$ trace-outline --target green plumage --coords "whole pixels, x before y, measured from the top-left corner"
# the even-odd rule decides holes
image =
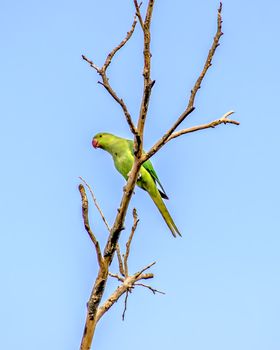
[[[95,148],[100,148],[105,150],[111,154],[116,168],[123,176],[127,180],[134,161],[133,148],[133,141],[126,139],[107,133],[99,133],[94,136],[92,143]],[[174,237],[176,237],[176,234],[181,235],[166,207],[162,199],[163,198],[168,199],[168,198],[162,186],[150,160],[146,160],[140,168],[139,177],[137,181],[137,185],[149,193],[150,196],[159,210]],[[161,188],[157,189],[157,184]]]

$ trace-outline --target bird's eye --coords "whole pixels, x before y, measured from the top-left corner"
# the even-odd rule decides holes
[[[102,136],[103,135],[100,135],[100,139]]]

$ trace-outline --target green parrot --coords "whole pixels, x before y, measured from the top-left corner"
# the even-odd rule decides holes
[[[98,133],[93,137],[92,144],[94,148],[100,148],[110,153],[113,158],[114,164],[116,168],[121,174],[127,180],[134,161],[134,156],[133,149],[134,145],[132,140],[125,139],[108,133]],[[139,176],[137,183],[138,186],[148,192],[150,196],[159,210],[174,237],[176,237],[176,234],[181,235],[166,207],[162,199],[168,199],[168,197],[162,186],[150,160],[146,160],[140,168]]]

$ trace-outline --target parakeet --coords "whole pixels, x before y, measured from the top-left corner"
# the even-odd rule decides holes
[[[100,148],[110,153],[113,158],[114,164],[116,168],[123,176],[127,180],[134,162],[133,147],[133,141],[126,139],[107,133],[98,133],[93,137],[92,144],[94,148]],[[181,235],[166,207],[162,199],[168,199],[165,191],[162,186],[150,160],[146,160],[140,168],[139,176],[137,183],[138,186],[148,192],[150,196],[160,212],[174,237],[176,237],[176,234]]]

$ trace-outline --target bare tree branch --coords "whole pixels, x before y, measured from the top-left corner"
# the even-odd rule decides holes
[[[165,295],[165,292],[160,291],[148,285],[141,283],[136,283],[133,285],[137,286],[141,286],[148,289],[154,293],[152,294],[156,294],[157,293]]]
[[[88,213],[88,201],[86,193],[84,188],[82,184],[79,185],[79,190],[81,195],[82,203],[82,214],[85,228],[88,234],[94,245],[96,250],[97,258],[100,268],[103,266],[103,259],[99,244],[99,243],[96,238],[91,229],[89,224]]]
[[[127,304],[128,300],[129,290],[127,290],[126,293],[124,304],[124,310],[122,316],[122,317],[123,322],[125,318],[125,314],[127,309]]]
[[[151,267],[156,263],[154,262],[153,262],[142,269],[141,271],[137,272],[131,276],[129,276],[124,279],[116,274],[109,273],[110,276],[115,278],[122,282],[123,283],[119,286],[117,288],[111,295],[103,304],[103,305],[99,307],[96,316],[96,322],[98,322],[101,317],[115,304],[124,293],[128,292],[132,289],[133,289],[137,282],[141,280],[143,280],[150,279],[154,277],[152,273],[148,273],[144,274],[142,273]],[[143,286],[143,287],[148,288],[148,286],[144,285]],[[152,290],[153,288],[149,286],[149,289]],[[160,293],[160,292],[156,290],[156,291]]]
[[[203,124],[184,129],[180,130],[181,131],[174,132],[166,139],[163,140],[163,138],[159,141],[163,142],[162,145],[164,145],[171,140],[185,134],[195,132],[201,130],[210,128],[214,128],[219,125],[222,124],[232,124],[237,125],[241,124],[236,120],[228,119],[228,116],[234,113],[234,111],[230,111],[226,113],[220,118],[210,122],[211,123]],[[158,151],[160,148],[159,149],[156,143],[150,150],[147,154],[144,154],[142,158],[144,162],[146,160]]]
[[[83,181],[86,186],[89,190],[91,194],[91,196],[96,207],[107,229],[110,233],[110,228],[108,223],[99,205],[92,189],[86,181],[81,177],[79,177],[81,181]],[[120,274],[121,273],[124,277],[125,274],[122,259],[119,245],[118,243],[116,248],[117,254],[118,261]]]
[[[120,276],[117,274],[116,274],[109,272],[109,276],[117,279],[121,282],[124,282],[124,278]]]
[[[136,209],[134,207],[133,212],[133,217],[134,221],[129,238],[126,244],[126,252],[124,256],[124,270],[125,276],[128,276],[128,259],[130,252],[130,248],[132,240],[134,236],[135,230],[136,232],[137,225],[139,221]]]
[[[105,88],[113,98],[121,107],[131,131],[135,136],[136,132],[136,129],[132,120],[132,118],[125,103],[122,98],[120,98],[110,85],[109,80],[106,73],[107,69],[111,63],[112,59],[115,55],[128,41],[131,37],[134,31],[135,27],[137,23],[137,17],[135,14],[131,29],[130,30],[120,44],[115,47],[108,55],[102,67],[100,68],[92,61],[88,59],[84,54],[82,57],[86,62],[88,62],[91,67],[95,69],[102,79],[102,82],[98,82],[105,87]]]
[[[144,267],[143,269],[136,273],[135,274],[136,277],[142,276],[143,273],[145,271],[149,269],[154,265],[156,264],[156,261],[153,262]],[[144,279],[150,278],[152,277],[148,277]],[[142,278],[144,277],[140,277]]]
[[[137,16],[142,29],[143,31],[144,29],[144,24],[142,16],[140,10],[140,8],[142,4],[142,1],[139,5],[137,0],[134,0],[135,10],[136,8],[136,14]]]
[[[125,277],[125,273],[124,264],[122,258],[122,257],[119,244],[117,244],[116,248],[117,256],[119,267],[119,271],[123,277],[124,275]]]
[[[110,233],[110,228],[108,223],[99,205],[92,189],[86,181],[81,177],[78,178],[82,181],[84,181],[83,182],[89,190],[94,203],[107,229]]]
[[[219,41],[222,35],[223,35],[222,30],[222,18],[221,14],[222,10],[222,3],[221,1],[218,9],[217,20],[217,31],[214,38],[212,45],[210,49],[204,65],[203,69],[194,86],[191,92],[191,93],[187,109],[188,109],[194,106],[195,98],[197,93],[201,86],[201,84],[208,70],[212,64],[212,60],[214,56],[216,50],[219,45]]]
[[[105,72],[109,66],[114,56],[128,41],[131,37],[134,31],[135,27],[137,23],[137,15],[135,15],[134,18],[131,29],[127,33],[126,37],[121,41],[119,45],[114,48],[108,55],[102,68],[100,69],[103,70]]]
[[[167,142],[175,138],[188,133],[195,132],[201,130],[210,128],[214,128],[219,125],[222,124],[230,124],[239,125],[241,124],[237,121],[230,119],[228,119],[228,116],[234,113],[233,111],[228,111],[230,112],[225,113],[222,117],[209,123],[191,127],[189,128],[183,129],[172,134],[170,136],[167,140],[166,142]]]
[[[154,3],[154,0],[149,0],[144,23],[141,27],[142,27],[144,39],[144,51],[143,49],[144,61],[143,74],[144,82],[143,93],[140,110],[137,126],[137,134],[135,134],[135,144],[134,144],[136,156],[140,158],[142,154],[143,150],[143,137],[144,127],[148,110],[150,97],[152,88],[155,82],[151,80],[151,53],[150,49],[151,35],[150,29]],[[137,12],[137,2],[134,1]]]
[[[223,35],[222,30],[222,18],[221,14],[222,8],[222,2],[218,8],[217,21],[217,30],[215,35],[213,41],[212,45],[210,49],[203,68],[192,89],[187,107],[185,110],[173,125],[163,136],[160,140],[158,140],[146,154],[142,156],[142,163],[148,159],[152,156],[164,145],[171,135],[176,129],[186,118],[195,109],[194,104],[196,95],[201,86],[201,84],[208,70],[212,64],[212,60],[214,56],[216,50],[219,45],[219,41],[222,35]]]

